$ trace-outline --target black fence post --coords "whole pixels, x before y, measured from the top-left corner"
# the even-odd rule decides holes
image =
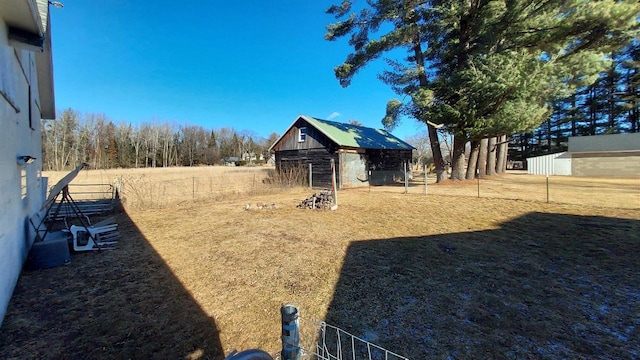
[[[284,305],[281,307],[282,327],[282,352],[281,350],[282,360],[300,360],[301,358],[300,343],[299,345],[300,339],[299,316],[298,309],[292,305]]]

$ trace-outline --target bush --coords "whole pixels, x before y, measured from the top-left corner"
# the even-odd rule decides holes
[[[268,171],[267,178],[262,181],[265,183],[279,185],[284,187],[307,186],[308,184],[308,167],[302,164],[298,164],[294,166],[284,166],[279,169],[278,168]]]

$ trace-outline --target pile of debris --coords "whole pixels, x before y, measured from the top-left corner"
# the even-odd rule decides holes
[[[297,207],[303,209],[317,209],[328,210],[326,209],[336,210],[338,205],[334,205],[334,199],[333,195],[331,191],[327,190],[328,191],[323,191],[318,194],[314,194],[302,201]]]

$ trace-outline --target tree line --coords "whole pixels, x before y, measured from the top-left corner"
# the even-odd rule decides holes
[[[387,102],[383,125],[392,130],[403,117],[412,117],[426,124],[438,181],[446,179],[445,160],[441,148],[439,130],[453,135],[451,159],[452,179],[461,180],[503,171],[510,137],[515,134],[530,134],[550,119],[559,124],[564,133],[573,125],[560,110],[573,114],[580,100],[594,114],[588,114],[586,130],[598,133],[603,125],[592,125],[589,121],[606,122],[614,132],[625,111],[637,114],[637,83],[620,80],[602,90],[597,84],[603,73],[620,67],[617,56],[621,56],[630,65],[629,76],[638,72],[634,57],[638,44],[640,5],[637,1],[623,0],[588,1],[470,0],[370,0],[365,4],[351,0],[344,0],[326,10],[338,20],[326,26],[325,40],[333,41],[346,37],[353,50],[342,63],[334,68],[335,76],[343,87],[349,86],[358,71],[377,59],[386,56],[387,68],[377,76],[400,96]],[[579,132],[585,130],[579,117],[574,117],[575,125],[567,131]],[[594,110],[598,101],[613,117],[601,117],[602,113]],[[630,129],[637,129],[637,122],[628,114]],[[530,143],[542,146],[544,139],[536,139]],[[618,96],[618,106],[611,104],[612,96]],[[551,147],[552,135],[546,137],[547,147]],[[470,146],[470,156],[464,155]]]
[[[183,166],[209,165],[222,164],[231,158],[238,158],[248,163],[265,162],[269,157],[268,148],[279,136],[273,132],[268,138],[263,138],[248,130],[238,131],[229,127],[214,129],[207,129],[202,126],[171,123],[167,121],[157,121],[145,122],[135,125],[125,122],[115,123],[103,114],[83,114],[72,109],[66,109],[53,121],[42,121],[43,169],[56,171],[69,169],[86,162],[93,169]]]

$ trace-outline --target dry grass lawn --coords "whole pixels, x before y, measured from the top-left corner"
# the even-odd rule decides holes
[[[352,190],[340,192],[338,211],[297,210],[294,205],[312,193],[307,188],[272,193],[179,203],[143,210],[129,208],[118,217],[123,234],[118,250],[74,255],[70,266],[22,273],[0,333],[0,358],[202,358],[221,359],[233,349],[261,348],[275,354],[280,347],[279,308],[282,303],[297,303],[304,318],[318,317],[412,359],[441,358],[547,358],[596,359],[640,358],[640,210],[501,199],[435,195],[401,194],[395,190],[385,191]],[[277,209],[257,210],[256,202],[276,203]],[[246,203],[254,204],[250,210],[243,210]]]

